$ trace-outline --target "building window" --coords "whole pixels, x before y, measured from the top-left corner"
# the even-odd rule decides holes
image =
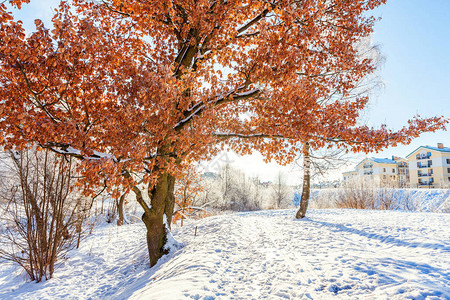
[[[428,174],[433,174],[433,169],[429,169],[428,172]]]
[[[420,159],[420,154],[416,154],[416,159]]]
[[[395,169],[393,167],[392,172],[393,173],[395,173]]]
[[[432,164],[432,160],[428,160],[428,166],[429,168]]]
[[[449,163],[450,165],[450,159],[446,159],[448,165]]]
[[[417,162],[417,167],[420,168],[421,166],[420,162]]]
[[[447,168],[447,172],[450,173],[450,168]]]
[[[383,172],[385,173],[386,172],[386,168],[383,168]]]
[[[431,152],[427,152],[427,156],[430,157],[431,157]]]
[[[450,182],[450,177],[448,177],[448,181]]]

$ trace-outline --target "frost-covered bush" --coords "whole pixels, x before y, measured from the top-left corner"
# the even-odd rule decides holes
[[[260,186],[258,180],[248,178],[243,172],[233,168],[227,164],[221,170],[219,174],[215,174],[209,177],[204,177],[200,184],[203,185],[203,191],[199,193],[199,197],[192,206],[206,206],[224,211],[228,210],[235,211],[249,211],[261,209],[263,200],[264,188]]]
[[[405,189],[385,187],[381,187],[369,181],[356,181],[345,184],[339,188],[311,190],[310,203],[310,208],[344,208],[367,209],[394,210],[417,211],[440,212],[450,212],[450,189]],[[295,194],[293,202],[295,205],[299,200],[300,194]]]
[[[87,216],[85,211],[90,208],[90,204],[74,192],[72,183],[74,170],[72,160],[61,157],[57,157],[49,151],[39,151],[33,149],[21,151],[8,151],[9,159],[7,176],[2,176],[0,188],[0,196],[2,200],[0,206],[0,259],[11,261],[17,264],[24,269],[31,280],[39,281],[51,278],[57,261],[64,258],[67,251],[78,244],[81,237],[83,221]]]
[[[202,176],[202,180],[198,183],[203,187],[192,204],[193,208],[208,209],[218,211],[249,211],[263,209],[284,208],[289,206],[293,195],[293,189],[285,184],[285,179],[282,175],[278,174],[273,183],[265,182],[261,182],[258,177],[250,178],[243,172],[232,167],[228,164],[225,164],[218,173],[207,173]]]

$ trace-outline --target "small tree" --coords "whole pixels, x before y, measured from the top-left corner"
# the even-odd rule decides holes
[[[24,151],[9,151],[13,166],[13,175],[5,186],[3,184],[1,197],[4,203],[1,207],[1,216],[2,228],[0,232],[0,257],[18,264],[23,268],[31,279],[38,282],[52,277],[56,262],[64,257],[68,250],[75,245],[74,241],[81,236],[83,212],[83,200],[72,192],[73,184],[73,165],[71,159],[66,160],[61,157],[57,158],[47,150],[39,151],[34,150]]]
[[[276,208],[281,208],[283,202],[287,199],[289,192],[287,186],[286,179],[283,173],[281,171],[277,173],[275,180],[272,186],[274,199],[275,201]]]
[[[303,171],[302,190],[301,196],[298,195],[294,202],[298,202],[299,208],[296,214],[296,218],[302,218],[306,216],[306,212],[308,207],[311,190],[311,179],[316,176],[323,176],[328,171],[338,168],[347,162],[344,149],[336,149],[332,147],[313,152],[308,142],[303,143],[302,154],[303,162],[302,167]]]
[[[305,142],[303,145],[303,161],[304,159],[303,168],[304,172],[303,177],[302,193],[301,195],[300,206],[296,214],[296,219],[300,219],[305,217],[308,205],[310,194],[311,169],[310,146],[309,142]]]
[[[202,186],[200,182],[200,176],[194,168],[189,168],[184,171],[182,176],[178,182],[175,188],[175,197],[176,209],[174,213],[173,222],[174,223],[180,219],[180,226],[183,226],[183,220],[187,218],[193,211],[192,206],[199,194],[202,190]]]

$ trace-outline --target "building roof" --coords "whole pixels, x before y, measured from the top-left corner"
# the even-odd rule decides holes
[[[351,170],[351,171],[342,172],[343,175],[348,174],[356,173],[359,171],[355,170]]]
[[[409,161],[405,158],[397,157],[393,160],[396,162],[400,162],[407,161],[405,162]]]
[[[371,158],[371,160],[377,163],[388,164],[396,164],[396,162],[394,160],[385,158]]]
[[[213,172],[205,172],[200,176],[203,178],[210,178],[214,179],[219,177],[219,175]]]
[[[358,166],[367,160],[371,161],[375,163],[388,164],[397,164],[394,160],[386,158],[366,158],[359,163],[356,165]]]
[[[440,152],[450,153],[450,148],[446,147],[441,148],[429,146],[421,146],[417,148],[405,157],[407,158],[413,154],[414,153],[421,148],[432,150]]]

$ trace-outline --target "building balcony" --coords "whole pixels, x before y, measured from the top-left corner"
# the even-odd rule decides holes
[[[430,165],[418,165],[418,168],[429,168],[432,166]]]
[[[434,174],[421,173],[423,174],[418,174],[418,177],[428,177],[433,175]]]
[[[371,168],[374,166],[371,164],[369,165],[364,165],[363,168],[368,169],[366,168]]]
[[[362,174],[367,175],[373,175],[373,172],[365,172]]]
[[[417,155],[416,158],[418,160],[428,159],[432,156],[430,155]]]

